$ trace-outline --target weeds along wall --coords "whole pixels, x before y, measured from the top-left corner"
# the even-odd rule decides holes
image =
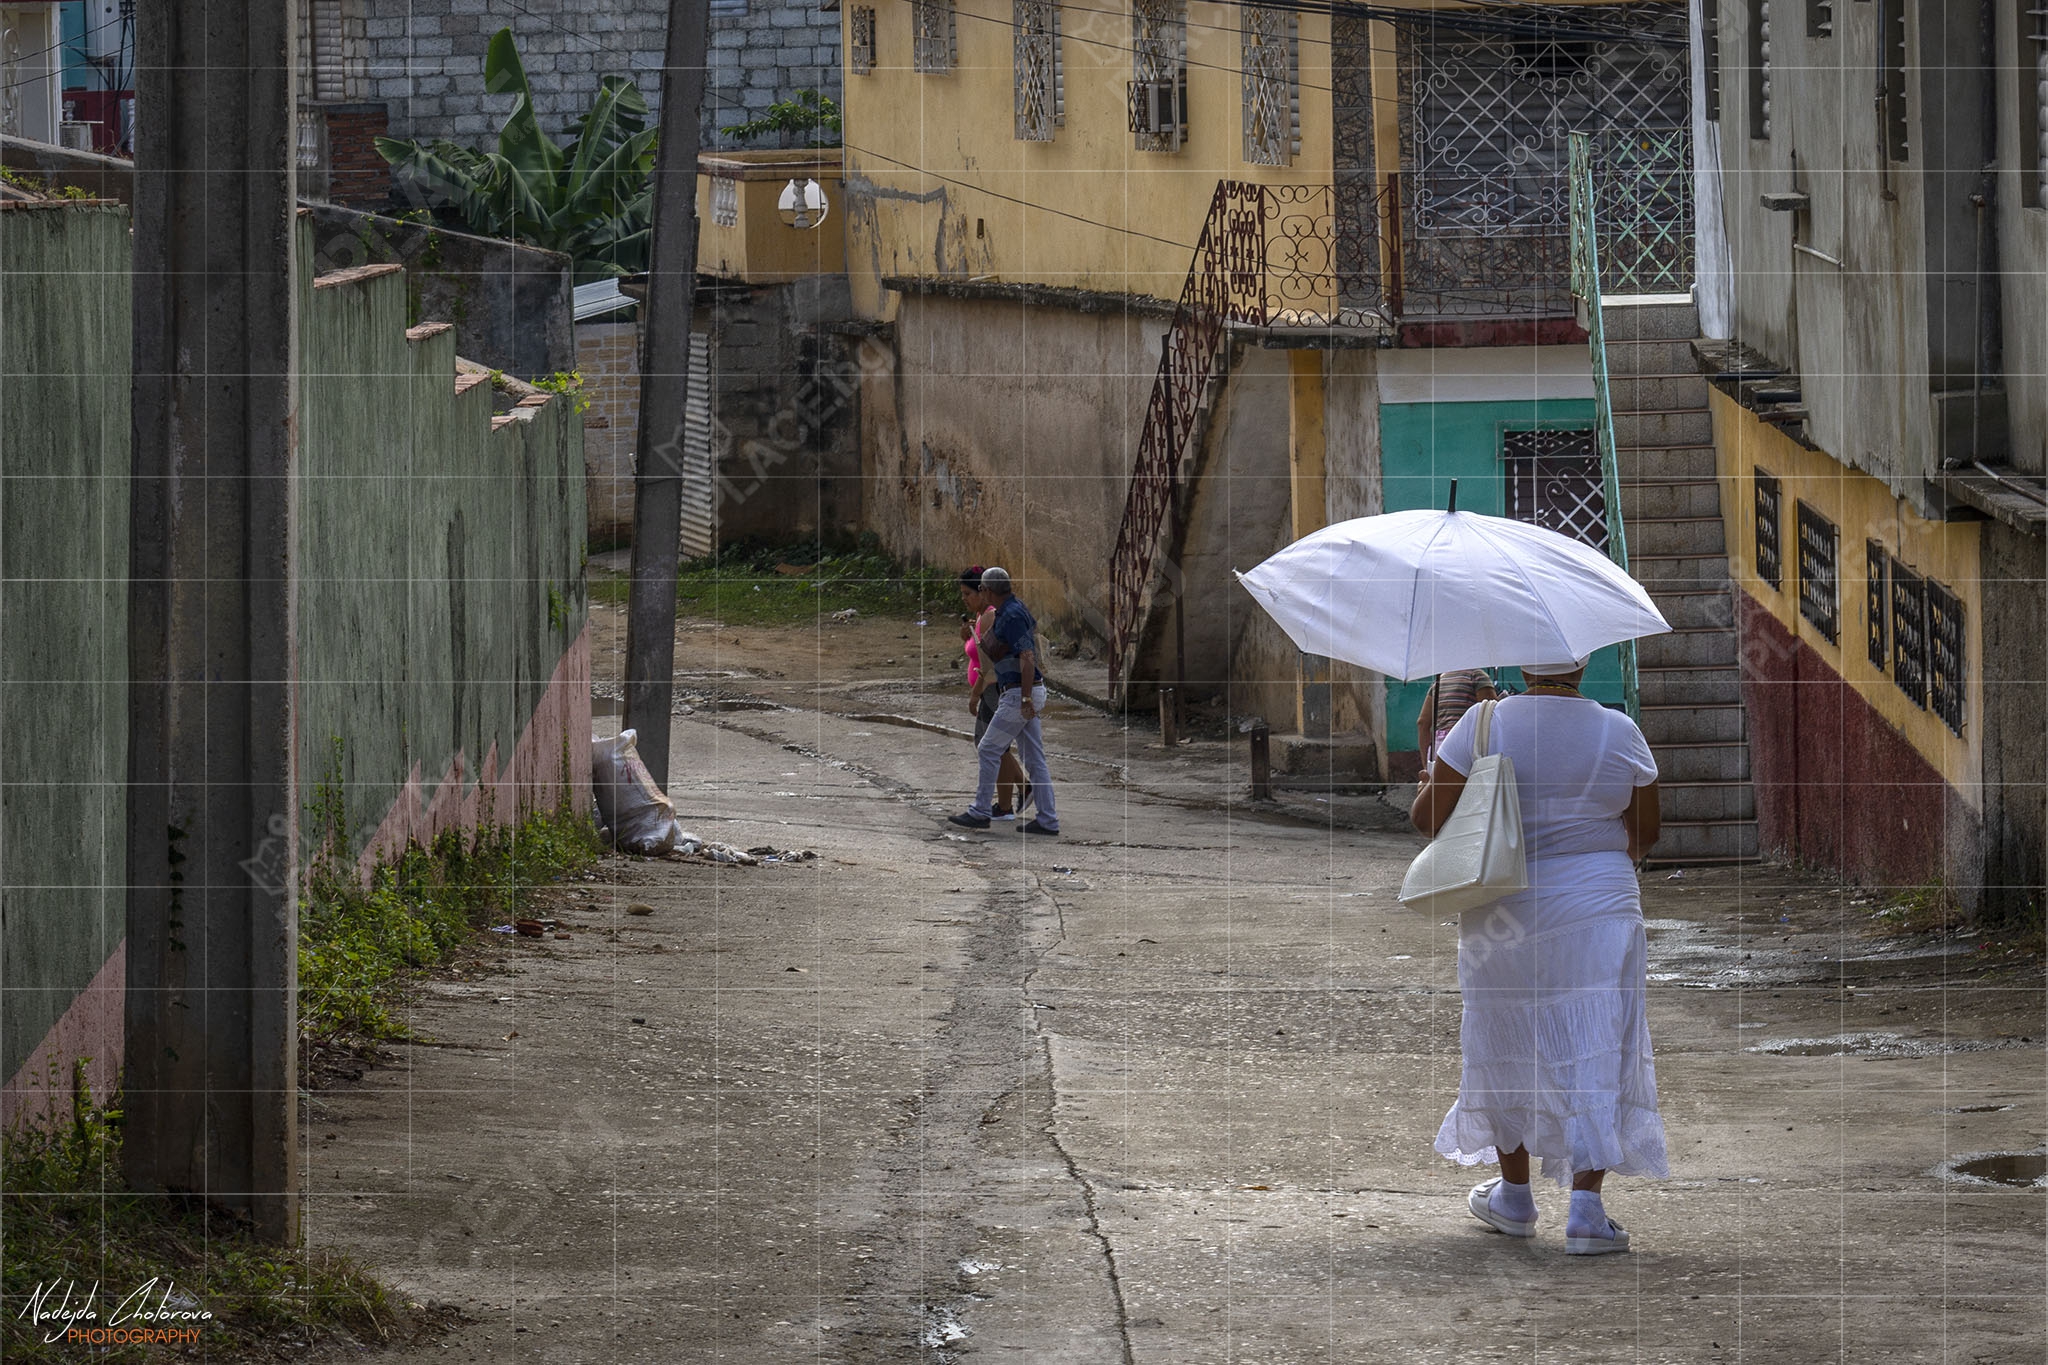
[[[302,844],[310,850],[335,831],[360,869],[414,839],[562,805],[588,812],[589,654],[582,572],[585,519],[580,425],[571,402],[539,393],[498,414],[488,377],[456,378],[454,332],[444,324],[406,329],[407,280],[395,264],[315,276],[308,221],[302,216],[296,612]],[[0,215],[0,1077],[0,1123],[40,1111],[39,1087],[52,1080],[68,1105],[74,1063],[86,1057],[95,1093],[108,1094],[119,1072],[124,982],[131,346],[129,216],[118,204],[9,204]]]
[[[298,728],[308,847],[335,842],[366,866],[412,839],[568,803],[588,811],[589,661],[582,567],[586,537],[581,423],[568,400],[537,393],[510,405],[484,375],[456,376],[455,331],[439,323],[407,328],[407,280],[396,265],[372,265],[318,276],[302,270],[297,631],[300,646]],[[309,246],[311,222],[302,215],[300,244]]]
[[[117,1068],[122,1023],[127,737],[130,390],[129,220],[119,205],[8,204],[0,215],[0,1077],[11,1078],[4,1095],[4,1118],[37,1099],[21,1087],[51,1081],[68,1097],[75,1060],[90,1056],[89,1078],[99,1094],[109,1089]]]

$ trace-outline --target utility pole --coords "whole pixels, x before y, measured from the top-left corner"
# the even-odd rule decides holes
[[[260,1237],[287,1244],[297,1241],[296,886],[298,804],[290,709],[295,667],[291,545],[296,346],[293,173],[296,6],[276,0],[153,0],[137,10],[137,150],[134,210],[128,866],[125,1096],[127,1177],[136,1188],[182,1191],[249,1218]]]
[[[696,183],[709,16],[708,0],[670,0],[655,176],[651,270],[642,311],[642,387],[627,632],[624,724],[638,732],[638,752],[658,786],[668,787],[685,412],[697,244]]]

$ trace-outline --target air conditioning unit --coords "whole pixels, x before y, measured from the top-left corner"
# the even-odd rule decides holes
[[[1186,135],[1186,88],[1184,76],[1175,79],[1129,82],[1129,126],[1132,133],[1169,138],[1171,150],[1178,151]]]

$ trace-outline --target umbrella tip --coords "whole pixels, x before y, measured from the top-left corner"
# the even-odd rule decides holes
[[[1449,487],[1448,505],[1446,509],[1447,513],[1454,513],[1457,509],[1457,479],[1451,479]]]

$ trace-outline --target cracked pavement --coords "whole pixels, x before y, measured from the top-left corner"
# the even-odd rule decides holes
[[[1065,703],[1047,721],[1067,838],[1042,842],[948,830],[972,772],[950,677],[779,681],[725,658],[717,696],[699,692],[675,731],[682,824],[711,840],[815,849],[817,861],[753,869],[613,858],[559,898],[566,940],[488,941],[464,968],[420,983],[409,1022],[432,1046],[402,1046],[358,1083],[317,1094],[307,1127],[310,1242],[356,1253],[417,1302],[453,1304],[466,1320],[414,1353],[454,1360],[844,1362],[1744,1361],[2041,1359],[2048,1227],[2041,1190],[1945,1176],[1944,1162],[2041,1148],[2047,1083],[2040,964],[1959,940],[1886,940],[1868,934],[1869,895],[1767,868],[1650,874],[1651,1013],[1675,1178],[1612,1181],[1608,1203],[1639,1249],[1589,1261],[1562,1255],[1563,1195],[1539,1186],[1543,1226],[1526,1244],[1491,1235],[1463,1211],[1472,1181],[1429,1148],[1458,1078],[1454,929],[1399,908],[1393,892],[1418,843],[1371,795],[1299,796],[1287,810],[1242,801],[1242,754],[1220,737],[1165,752],[1143,731]]]

